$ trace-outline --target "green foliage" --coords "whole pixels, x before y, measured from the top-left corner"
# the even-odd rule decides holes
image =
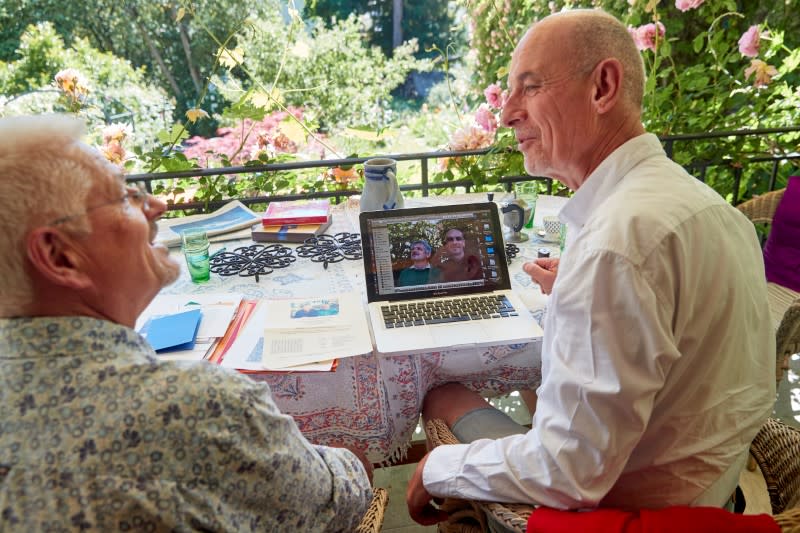
[[[403,41],[416,40],[420,47],[414,52],[419,57],[429,57],[433,55],[429,50],[434,46],[441,48],[447,45],[447,39],[460,38],[463,45],[464,34],[452,35],[451,28],[455,19],[454,7],[449,0],[403,0],[402,28]],[[305,14],[308,18],[318,17],[327,23],[333,24],[335,20],[343,20],[352,15],[368,15],[367,37],[370,44],[377,46],[387,55],[392,55],[393,23],[393,0],[312,0],[306,3]]]
[[[388,229],[391,246],[390,253],[392,264],[400,264],[404,266],[410,257],[410,253],[411,243],[420,240],[424,240],[430,244],[434,251],[444,244],[442,240],[442,229],[439,225],[424,221],[411,223],[401,223],[391,224]]]
[[[90,131],[97,130],[108,122],[127,123],[132,126],[140,142],[149,142],[165,124],[165,119],[171,120],[172,107],[165,93],[146,81],[143,69],[134,69],[128,61],[97,50],[84,39],[77,39],[69,49],[50,23],[41,23],[27,28],[21,37],[17,55],[19,59],[6,64],[0,71],[0,94],[5,95],[7,101],[0,100],[0,115],[12,115],[72,110],[66,107],[54,83],[55,75],[61,70],[71,68],[79,70],[86,79],[90,90],[86,108],[82,114],[88,121]]]
[[[18,59],[4,65],[4,69],[0,74],[0,93],[8,96],[20,94],[37,90],[52,84],[55,73],[64,68],[66,51],[63,40],[56,32],[51,24],[46,23],[28,27],[22,34],[19,40],[19,45],[14,54]]]
[[[681,13],[673,0],[596,0],[589,2],[558,0],[547,2],[532,0],[464,0],[474,22],[473,46],[478,54],[476,70],[480,88],[505,78],[513,48],[531,23],[563,8],[582,7],[600,7],[616,16],[631,28],[658,21],[665,26],[665,36],[653,50],[645,49],[642,53],[648,75],[644,105],[643,122],[649,131],[661,135],[791,126],[797,124],[800,117],[800,20],[795,15],[800,7],[799,0],[773,0],[754,2],[707,0],[698,7]],[[798,134],[789,134],[766,142],[752,136],[727,142],[678,142],[675,146],[675,160],[685,165],[691,162],[726,162],[726,166],[711,168],[705,179],[724,194],[732,191],[734,170],[747,156],[793,152],[798,149]],[[738,40],[751,25],[759,25],[762,36],[758,59],[778,70],[769,83],[756,86],[752,74],[749,78],[745,72],[752,60],[739,53]],[[759,179],[766,171],[756,171],[742,177],[748,192],[762,190],[767,184]]]
[[[204,81],[213,73],[218,45],[214,37],[224,39],[242,27],[248,18],[259,19],[263,14],[278,11],[280,2],[276,0],[166,0],[155,2],[148,0],[103,0],[67,2],[62,0],[4,0],[0,6],[0,61],[13,61],[20,37],[27,26],[49,20],[68,46],[80,38],[87,39],[92,47],[128,59],[132,65],[142,67],[148,82],[158,84],[175,100],[176,114],[169,121],[182,117],[185,111],[194,107],[202,100],[204,108],[211,114],[221,112],[223,103],[213,91],[204,91]],[[211,132],[214,128],[214,121],[203,121],[191,126]],[[177,20],[180,12],[189,13]]]
[[[367,126],[380,129],[390,120],[389,105],[392,90],[402,84],[410,70],[428,70],[430,63],[413,58],[416,42],[406,43],[395,49],[393,55],[388,58],[377,48],[365,46],[364,39],[366,28],[362,19],[351,16],[328,27],[319,20],[312,21],[312,29],[308,32],[298,19],[287,25],[274,16],[264,18],[253,24],[253,29],[238,41],[244,52],[244,64],[253,81],[243,86],[244,90],[254,87],[275,95],[281,102],[305,108],[325,129],[347,126]],[[261,81],[261,88],[251,83]]]

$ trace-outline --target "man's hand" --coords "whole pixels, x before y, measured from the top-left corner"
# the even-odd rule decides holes
[[[423,484],[422,477],[424,466],[430,454],[427,454],[418,464],[414,473],[409,481],[406,494],[406,498],[409,516],[418,523],[422,525],[433,525],[438,523],[447,519],[447,513],[436,508],[431,504],[432,496],[428,493]]]
[[[543,293],[548,295],[552,292],[552,288],[556,279],[559,262],[559,258],[540,258],[528,263],[523,264],[523,269],[531,278],[535,282],[540,286]]]

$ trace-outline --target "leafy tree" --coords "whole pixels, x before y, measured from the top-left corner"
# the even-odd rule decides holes
[[[419,44],[417,57],[431,57],[435,55],[431,50],[434,45],[444,48],[451,37],[450,31],[455,15],[448,0],[403,0],[402,35],[405,41],[416,39]],[[305,14],[310,17],[319,17],[328,22],[335,20],[345,19],[352,14],[359,15],[369,15],[372,25],[369,30],[369,39],[372,44],[380,47],[387,55],[391,54],[393,30],[392,19],[393,11],[393,0],[313,0],[306,3]]]
[[[273,15],[252,24],[252,31],[246,33],[239,41],[244,57],[244,66],[252,80],[240,88],[261,93],[261,100],[270,99],[304,108],[306,115],[326,129],[347,126],[385,127],[391,118],[390,102],[392,90],[401,84],[411,69],[424,70],[430,68],[429,62],[413,59],[416,43],[407,43],[395,49],[393,55],[387,58],[378,48],[365,45],[363,37],[366,30],[363,20],[352,15],[327,27],[318,20],[309,33],[298,20],[288,25]],[[233,98],[237,94],[232,86],[236,80],[227,79],[228,83],[220,80],[224,92]],[[275,47],[274,43],[285,43],[282,48]]]
[[[11,61],[19,46],[19,40],[26,26],[48,20],[69,47],[75,39],[84,38],[96,49],[126,58],[136,67],[145,67],[144,71],[149,78],[159,84],[176,99],[178,116],[182,116],[187,109],[196,107],[202,94],[204,108],[210,113],[221,112],[221,98],[213,91],[204,91],[204,82],[213,72],[216,54],[220,44],[217,39],[224,40],[242,27],[248,18],[258,19],[262,14],[279,10],[278,0],[164,0],[157,2],[149,0],[105,0],[66,2],[59,0],[4,0],[0,9],[0,26],[3,30],[0,40],[0,60]],[[207,126],[213,131],[214,125],[211,120],[196,123]]]
[[[89,112],[84,114],[90,121],[90,125],[97,128],[109,121],[128,123],[140,139],[153,139],[158,131],[171,121],[172,105],[163,91],[147,81],[143,69],[135,69],[128,61],[97,50],[85,39],[76,39],[68,49],[50,22],[28,27],[21,37],[17,60],[0,66],[0,94],[5,95],[5,102],[0,101],[0,114],[14,114],[61,111],[60,94],[55,88],[54,79],[59,71],[70,68],[78,70],[87,80],[89,87]]]

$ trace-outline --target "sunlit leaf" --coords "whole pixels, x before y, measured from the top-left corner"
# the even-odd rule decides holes
[[[244,50],[240,47],[233,49],[221,48],[218,52],[220,58],[219,60],[221,64],[229,69],[232,69],[243,62],[244,58]]]
[[[306,140],[306,132],[293,118],[287,118],[280,123],[279,126],[280,131],[296,144],[303,144]]]
[[[186,13],[186,8],[182,7],[178,9],[176,16],[176,22],[180,22],[184,17]]]
[[[195,123],[198,119],[203,118],[208,118],[209,114],[205,110],[198,108],[193,108],[187,110],[185,114],[187,118],[190,122]]]
[[[165,130],[161,130],[155,135],[160,143],[165,145],[176,144],[184,139],[188,138],[189,135],[185,128],[176,124],[169,131]]]
[[[269,94],[262,91],[254,91],[249,97],[250,102],[255,106],[268,110],[273,109],[278,104],[282,104],[284,100],[283,95],[280,89],[276,87],[272,89],[272,90]]]
[[[699,53],[702,49],[705,42],[706,36],[706,32],[702,32],[696,36],[692,41],[693,49],[695,53]]]

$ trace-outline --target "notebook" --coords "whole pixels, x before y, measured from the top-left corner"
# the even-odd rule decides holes
[[[451,348],[477,347],[530,342],[544,334],[518,296],[512,291],[496,203],[489,202],[456,205],[361,212],[360,219],[369,320],[378,353],[386,354],[427,352]]]

